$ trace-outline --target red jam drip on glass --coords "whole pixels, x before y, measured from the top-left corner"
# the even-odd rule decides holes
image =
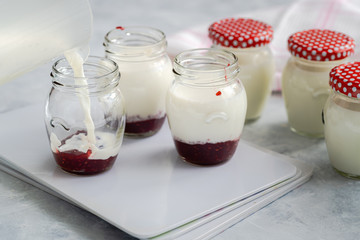
[[[228,160],[232,157],[236,150],[239,140],[231,140],[223,142],[214,143],[192,144],[186,143],[178,140],[174,140],[176,148],[180,156],[186,161],[194,164],[201,165],[214,165],[222,163]]]
[[[106,159],[88,159],[91,154],[91,150],[89,150],[85,153],[77,150],[69,150],[71,151],[59,152],[53,153],[55,159],[58,165],[65,171],[81,175],[89,175],[99,173],[107,170],[111,168],[116,160],[117,156],[112,156]]]
[[[140,134],[155,133],[160,130],[165,120],[166,116],[162,116],[164,117],[159,118],[143,120],[143,121],[130,122],[126,122],[125,129],[125,133],[130,134]]]

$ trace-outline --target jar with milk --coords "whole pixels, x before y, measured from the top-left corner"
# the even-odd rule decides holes
[[[115,61],[118,65],[122,76],[119,84],[120,88],[124,95],[126,104],[126,116],[127,114],[125,133],[128,136],[143,137],[150,136],[159,131],[163,124],[166,117],[165,110],[165,98],[166,92],[173,78],[171,61],[166,52],[167,43],[164,33],[157,29],[148,27],[139,27],[132,26],[128,27],[117,27],[106,34],[104,44],[106,57]]]
[[[345,62],[354,51],[354,40],[349,36],[343,33],[324,29],[312,29],[292,34],[288,40],[288,48],[292,56],[288,61],[283,71],[282,78],[282,88],[289,124],[292,131],[301,135],[312,137],[324,137],[324,130],[321,115],[324,105],[329,95],[330,91],[328,84],[328,76],[332,68]]]
[[[240,69],[239,75],[247,94],[247,101],[248,105],[247,109],[246,118],[246,122],[254,121],[260,117],[264,108],[266,101],[270,95],[272,85],[275,75],[275,63],[273,55],[269,47],[269,45],[273,37],[273,28],[267,24],[256,20],[244,18],[227,18],[214,23],[209,27],[209,36],[213,43],[213,47],[227,50],[232,52],[237,56]]]
[[[332,90],[330,96],[325,105],[324,112],[324,121],[325,141],[330,161],[335,170],[345,177],[360,179],[360,147],[359,149],[360,138],[360,62],[352,62],[340,65],[332,69],[329,83]]]
[[[109,169],[113,166],[121,146],[124,133],[125,123],[125,114],[124,101],[121,93],[118,87],[120,75],[116,63],[108,59],[96,57],[89,57],[83,62],[77,52],[73,52],[71,55],[67,55],[67,60],[63,58],[54,63],[51,74],[52,80],[52,86],[46,103],[45,112],[45,122],[51,149],[57,164],[64,170],[72,173],[84,175],[100,173]]]
[[[175,79],[172,84],[167,95],[166,108],[168,121],[176,148],[181,158],[190,163],[201,165],[213,165],[225,162],[231,158],[235,151],[239,141],[244,125],[247,106],[246,92],[239,78],[239,68],[236,56],[228,51],[216,49],[195,49],[180,53],[174,60],[174,67]]]

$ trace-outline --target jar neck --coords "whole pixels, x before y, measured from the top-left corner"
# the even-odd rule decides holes
[[[235,53],[246,54],[251,54],[255,52],[268,51],[270,50],[270,48],[268,44],[263,46],[256,47],[240,48],[226,47],[216,44],[215,43],[212,47],[224,50],[227,50]]]
[[[206,87],[221,86],[230,84],[236,80],[239,72],[239,68],[237,58],[233,53],[223,50],[206,48],[204,49],[196,49],[183,52],[176,56],[174,62],[174,72],[177,80],[182,82],[184,84],[196,87]]]
[[[63,91],[76,92],[82,89],[87,89],[89,93],[101,92],[109,88],[113,88],[117,86],[119,82],[120,76],[117,64],[113,61],[109,59],[91,56],[90,55],[83,65],[84,73],[84,77],[74,77],[74,71],[65,58],[60,59],[53,64],[51,73],[53,88],[59,89]]]
[[[227,50],[233,53],[237,56],[238,60],[238,64],[240,65],[240,68],[244,67],[248,65],[257,65],[271,61],[272,61],[273,57],[271,50],[268,44],[267,45],[259,47],[241,48],[232,48],[215,45],[213,47],[218,49]]]
[[[330,70],[334,67],[343,63],[346,61],[345,59],[333,61],[315,61],[309,60],[294,56],[291,56],[291,60],[295,63],[295,65],[301,69],[308,71],[315,72],[330,72]]]
[[[341,93],[332,90],[331,98],[334,103],[346,109],[353,111],[360,112],[360,99],[349,97]]]
[[[119,27],[112,30],[105,35],[105,39],[103,44],[105,48],[105,52],[108,57],[122,61],[129,61],[150,60],[166,54],[167,43],[165,35],[163,32],[157,29],[148,27]]]

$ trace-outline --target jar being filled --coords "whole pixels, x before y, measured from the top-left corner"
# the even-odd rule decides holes
[[[329,30],[312,29],[292,34],[288,40],[288,49],[292,55],[284,69],[282,76],[282,90],[286,108],[289,124],[292,131],[304,136],[315,137],[324,137],[324,130],[321,117],[322,110],[329,95],[330,91],[328,84],[328,75],[332,68],[345,62],[354,51],[354,40],[350,37],[342,33]]]
[[[273,55],[269,47],[269,44],[273,37],[273,28],[269,25],[265,23],[251,19],[239,18],[230,18],[221,20],[212,24],[209,28],[209,36],[213,43],[213,47],[227,50],[232,52],[237,56],[240,69],[239,76],[246,90],[248,107],[247,106],[246,121],[248,122],[258,119],[261,115],[265,105],[266,101],[271,93],[271,89],[275,74],[275,63]]]
[[[360,138],[360,62],[353,62],[340,65],[331,70],[329,83],[332,89],[331,95],[326,103],[324,110],[324,120],[325,140],[330,161],[333,167],[343,176],[351,178],[360,179],[360,147],[359,149]]]
[[[156,29],[148,27],[118,27],[106,34],[104,44],[106,57],[115,61],[118,65],[121,73],[120,88],[125,97],[126,107],[126,121],[125,134],[129,136],[135,136],[139,137],[152,135],[159,131],[165,119],[165,98],[166,92],[173,78],[171,61],[166,53],[167,42],[164,33]]]
[[[46,102],[45,113],[45,122],[52,152],[57,163],[63,170],[77,174],[93,174],[102,172],[111,168],[116,160],[122,141],[124,132],[125,120],[124,101],[121,93],[118,87],[120,75],[116,63],[108,59],[95,57],[89,57],[84,63],[80,62],[79,67],[83,70],[83,74],[76,74],[76,69],[72,68],[66,59],[60,59],[53,65],[51,74],[52,80],[52,87]]]
[[[246,92],[238,76],[239,69],[236,56],[229,52],[216,49],[195,49],[180,53],[174,60],[174,67],[175,79],[170,87],[167,97],[166,107],[169,126],[179,155],[186,161],[192,163],[202,165],[212,165],[221,163],[230,159],[233,155],[237,147],[244,124],[247,105]]]

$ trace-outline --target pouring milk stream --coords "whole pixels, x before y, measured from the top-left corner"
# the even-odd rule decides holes
[[[80,50],[75,49],[67,51],[64,54],[69,64],[73,70],[74,74],[74,80],[76,85],[80,85],[85,86],[87,85],[87,81],[85,77],[83,65],[88,56],[89,50],[88,46]],[[91,119],[90,100],[89,94],[87,88],[78,88],[77,91],[77,95],[80,101],[84,115],[84,122],[87,129],[87,135],[88,143],[90,144],[89,148],[94,148],[96,143],[95,130],[94,124],[92,118]],[[86,52],[86,56],[83,58],[79,52],[84,49]]]

